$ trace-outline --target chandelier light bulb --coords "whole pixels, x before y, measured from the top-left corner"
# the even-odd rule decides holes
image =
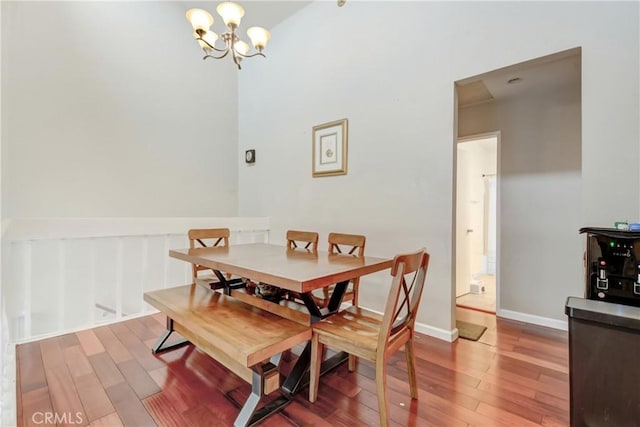
[[[266,46],[268,41],[271,36],[270,32],[264,28],[255,26],[251,27],[247,30],[247,35],[248,35],[255,49],[261,52]]]
[[[222,2],[217,7],[217,12],[222,18],[225,24],[226,25],[231,28],[237,28],[240,24],[242,18],[245,12],[243,8],[239,5],[235,3],[231,2]]]
[[[214,21],[213,16],[208,12],[202,9],[193,8],[187,11],[186,16],[187,19],[191,24],[195,32],[199,30],[204,31],[208,31],[210,27]]]

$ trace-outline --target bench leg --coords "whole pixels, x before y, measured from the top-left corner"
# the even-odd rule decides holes
[[[255,411],[261,399],[261,395],[255,392],[252,386],[252,392],[247,399],[234,423],[234,427],[243,427],[251,425],[250,422]]]
[[[257,409],[260,402],[265,395],[269,394],[276,385],[273,379],[279,380],[279,374],[277,366],[280,358],[279,355],[273,357],[270,362],[257,366],[253,368],[252,383],[252,391],[242,407],[240,412],[234,423],[234,427],[247,427],[256,425],[270,415],[278,411],[287,404],[291,402],[291,399],[283,395],[259,409]]]
[[[167,317],[166,322],[167,327],[163,334],[161,335],[152,348],[152,353],[155,354],[166,351],[170,350],[189,344],[188,340],[184,339],[163,347],[166,341],[169,337],[174,331],[173,323],[173,319]]]

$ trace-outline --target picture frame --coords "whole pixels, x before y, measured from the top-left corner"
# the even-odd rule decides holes
[[[338,120],[318,125],[313,127],[312,138],[312,177],[319,177],[341,175],[347,174],[348,120],[344,119]]]

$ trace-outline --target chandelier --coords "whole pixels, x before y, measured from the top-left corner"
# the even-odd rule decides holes
[[[186,12],[186,17],[194,29],[193,35],[205,53],[204,59],[210,58],[221,59],[230,54],[237,67],[241,69],[240,63],[242,59],[257,56],[266,57],[262,52],[270,38],[269,31],[261,27],[252,27],[247,30],[247,34],[251,40],[256,52],[249,55],[249,45],[240,39],[235,33],[245,12],[241,6],[232,2],[222,2],[217,7],[217,12],[222,18],[227,30],[219,35],[209,29],[215,20],[209,12],[202,9],[191,9]],[[216,43],[219,38],[224,44],[223,48],[216,47]]]

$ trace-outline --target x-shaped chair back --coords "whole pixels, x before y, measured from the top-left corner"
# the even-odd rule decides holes
[[[328,237],[329,251],[330,254],[343,254],[352,255],[360,257],[364,256],[366,237],[362,235],[335,233],[330,233]],[[359,283],[360,278],[355,278],[351,280],[352,286],[352,290],[348,290],[343,299],[343,301],[352,300],[352,304],[356,306],[358,305]],[[324,295],[323,304],[324,306],[329,301],[331,289],[325,288],[322,290]]]
[[[191,249],[220,246],[229,246],[229,240],[230,232],[228,228],[216,228],[214,229],[192,229],[188,231],[188,236],[190,247]],[[193,277],[194,283],[197,278],[198,271],[207,270],[210,268],[194,264],[192,264]]]
[[[318,394],[319,379],[322,365],[324,347],[328,346],[334,350],[349,352],[349,372],[355,371],[356,358],[363,358],[375,364],[376,393],[378,398],[380,425],[384,427],[389,426],[389,417],[387,391],[387,366],[393,354],[404,347],[411,397],[417,400],[418,394],[415,355],[413,342],[415,321],[426,278],[429,256],[424,248],[416,252],[398,255],[394,258],[391,271],[392,281],[383,315],[355,306],[349,307],[312,325],[313,333],[311,351],[309,398],[310,402],[315,402]]]
[[[424,286],[429,260],[429,255],[426,251],[422,250],[412,254],[400,255],[395,257],[391,271],[392,283],[384,313],[378,339],[378,348],[379,357],[394,352],[406,342],[412,339],[415,321]]]
[[[192,229],[188,231],[188,236],[190,244],[190,248],[220,246],[222,242],[223,246],[229,246],[229,240],[230,232],[228,228],[216,228],[214,229]],[[195,246],[197,242],[199,246]]]
[[[319,236],[317,232],[300,231],[292,230],[288,230],[286,234],[287,243],[288,249],[293,249],[302,248],[307,249],[313,252],[317,252],[317,249]]]
[[[328,237],[329,253],[334,254],[346,254],[360,256],[358,257],[364,256],[364,252],[366,240],[366,237],[362,235],[345,234],[337,233],[330,233]]]

